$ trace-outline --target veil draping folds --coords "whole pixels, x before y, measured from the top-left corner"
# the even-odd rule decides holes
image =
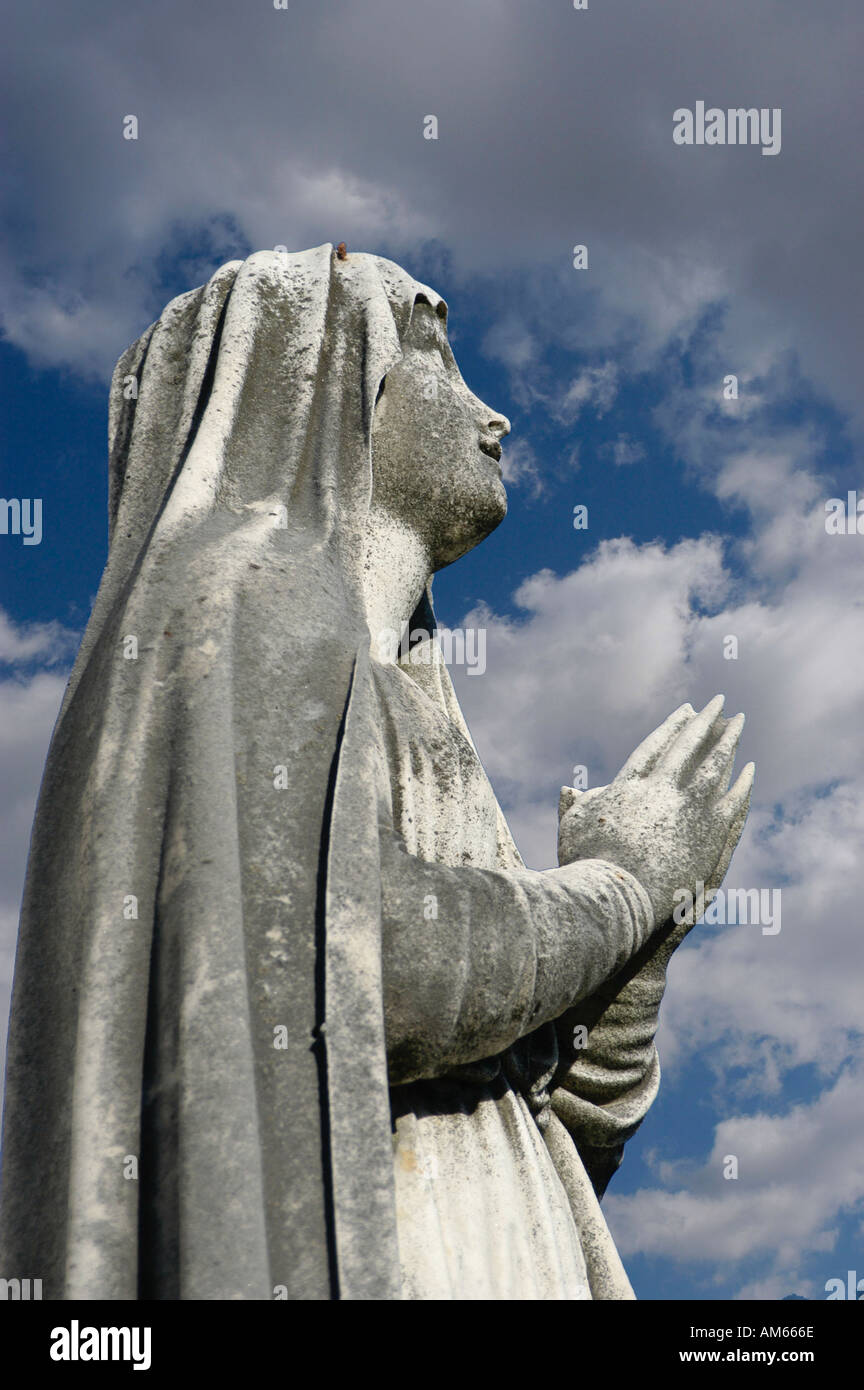
[[[3,1273],[42,1277],[45,1298],[270,1299],[277,1288],[293,1299],[400,1297],[380,962],[380,899],[368,643],[358,565],[371,491],[370,425],[380,380],[395,363],[418,295],[446,313],[440,297],[385,259],[359,254],[342,261],[325,245],[299,254],[261,253],[221,267],[206,286],[176,299],[118,362],[110,395],[110,556],[51,743],[37,811],[22,914],[9,1045],[0,1261]],[[459,709],[442,667],[444,699]]]

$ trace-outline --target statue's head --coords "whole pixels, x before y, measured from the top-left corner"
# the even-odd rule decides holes
[[[447,306],[438,294],[391,261],[366,253],[339,254],[329,243],[303,252],[269,251],[223,265],[203,287],[178,297],[120,359],[112,382],[110,497],[112,571],[119,587],[137,563],[143,546],[189,545],[192,532],[232,532],[231,564],[247,565],[244,546],[267,545],[271,574],[299,574],[302,566],[336,564],[354,595],[371,507],[422,539],[433,571],[447,565],[482,541],[507,514],[498,443],[509,430],[508,421],[476,397],[463,381],[446,337]],[[324,603],[328,586],[310,584]]]
[[[500,440],[510,431],[509,421],[480,400],[465,384],[446,336],[446,307],[441,301],[435,306],[418,295],[408,326],[401,336],[402,359],[388,371],[380,386],[372,424],[372,504],[418,533],[427,547],[435,570],[453,562],[483,540],[506,516],[507,500],[502,480]]]

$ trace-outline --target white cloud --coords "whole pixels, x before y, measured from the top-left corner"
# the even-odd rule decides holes
[[[15,625],[0,609],[0,663],[14,665],[37,661],[43,665],[51,665],[68,658],[77,646],[80,635],[56,621]]]
[[[781,886],[783,923],[777,936],[763,934],[758,926],[698,927],[690,939],[696,948],[679,951],[669,970],[670,985],[658,1041],[666,1066],[680,1066],[696,1051],[720,1077],[741,1067],[735,1095],[778,1093],[787,1070],[808,1064],[827,1077],[837,1072],[861,1030],[860,978],[864,961],[856,867],[864,830],[864,793],[859,783],[845,784],[818,798],[802,797],[777,818],[765,806],[756,809],[727,881],[730,887]]]
[[[467,680],[455,672],[461,702],[486,766],[505,799],[514,829],[527,857],[539,866],[551,863],[558,787],[569,780],[574,763],[586,765],[592,786],[609,779],[648,730],[691,694],[698,698],[703,682],[694,682],[687,666],[688,650],[699,621],[690,610],[690,599],[718,602],[727,584],[719,539],[709,537],[683,541],[668,551],[660,544],[638,547],[626,539],[604,542],[582,566],[562,578],[543,570],[521,585],[514,598],[526,616],[519,623],[500,618],[488,609],[475,610],[462,623],[487,628],[487,672],[482,680]],[[541,791],[549,798],[542,823],[524,808],[536,806]]]
[[[538,357],[539,345],[536,336],[528,330],[523,321],[518,316],[511,314],[494,325],[487,333],[483,341],[483,350],[486,356],[502,362],[514,373],[524,372],[528,367],[533,365]]]
[[[686,1190],[644,1189],[629,1196],[607,1195],[603,1205],[618,1247],[624,1258],[637,1252],[728,1266],[758,1257],[768,1260],[768,1270],[737,1296],[775,1297],[799,1290],[801,1268],[810,1254],[825,1254],[827,1267],[837,1239],[839,1218],[860,1209],[864,1199],[864,1126],[860,1104],[862,1073],[860,1064],[847,1067],[834,1083],[810,1105],[797,1105],[778,1115],[762,1113],[726,1119],[717,1126],[712,1151],[705,1164],[686,1173],[682,1164],[662,1171],[663,1181],[687,1181]],[[738,1179],[723,1178],[726,1156],[738,1158]]]
[[[574,422],[585,407],[589,405],[599,419],[609,410],[618,392],[619,373],[615,363],[608,361],[599,366],[586,368],[577,375],[554,403],[552,409],[556,418],[568,424]]]
[[[527,488],[529,494],[535,497],[540,496],[544,490],[544,482],[536,452],[528,442],[522,439],[505,445],[501,461],[503,477],[505,484]]]

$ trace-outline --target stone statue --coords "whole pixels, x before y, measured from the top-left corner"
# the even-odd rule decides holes
[[[675,888],[718,887],[746,816],[752,766],[726,791],[743,720],[723,718],[720,697],[698,714],[685,704],[639,747],[610,787],[562,791],[559,869],[526,870],[474,748],[434,636],[430,576],[480,542],[505,516],[499,442],[510,426],[465,386],[447,341],[445,301],[389,261],[323,246],[296,254],[263,252],[222,267],[205,286],[176,299],[118,362],[110,397],[110,556],[49,751],[34,829],[16,966],[7,1081],[0,1276],[41,1278],[46,1299],[626,1299],[634,1297],[597,1201],[658,1089],[654,1035],[668,957],[688,928],[670,920]],[[407,629],[428,635],[387,654],[378,635]]]

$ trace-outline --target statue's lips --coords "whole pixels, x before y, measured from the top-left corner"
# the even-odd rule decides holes
[[[502,455],[502,448],[498,441],[490,441],[480,440],[479,447],[482,452],[492,458],[499,466],[498,470],[499,476],[503,476],[503,472],[500,466],[500,462]]]

